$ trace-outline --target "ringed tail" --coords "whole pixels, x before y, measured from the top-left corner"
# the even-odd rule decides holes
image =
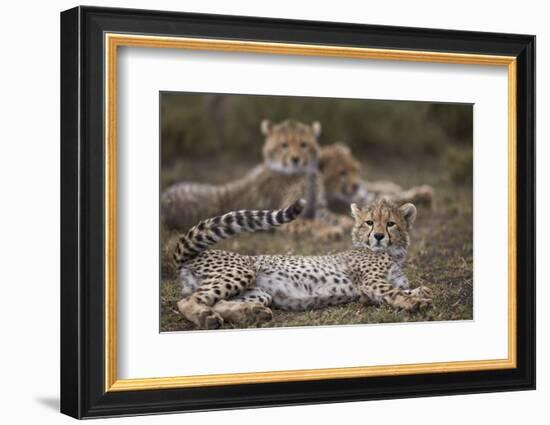
[[[306,203],[305,199],[299,199],[287,208],[276,210],[243,210],[230,212],[223,215],[203,220],[191,228],[187,233],[180,236],[173,255],[174,261],[178,270],[182,267],[183,264],[191,260],[210,247],[220,241],[245,232],[254,232],[262,230],[269,230],[294,220],[302,213]]]

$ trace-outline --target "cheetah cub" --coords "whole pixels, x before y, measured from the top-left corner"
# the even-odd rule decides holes
[[[409,283],[401,268],[409,243],[409,232],[417,214],[415,206],[409,203],[399,207],[384,200],[363,208],[351,204],[351,210],[355,223],[352,233],[353,248],[334,255],[314,256],[272,255],[246,255],[218,250],[206,250],[209,246],[239,233],[270,229],[292,221],[299,216],[305,205],[305,200],[299,200],[286,209],[257,211],[241,210],[202,221],[181,236],[173,256],[178,269],[184,298],[178,302],[178,309],[184,317],[201,328],[212,329],[220,327],[225,321],[236,323],[253,323],[270,320],[273,316],[270,307],[295,311],[315,309],[357,301],[367,304],[386,304],[394,308],[411,311],[431,306],[431,290],[424,286],[408,290]]]

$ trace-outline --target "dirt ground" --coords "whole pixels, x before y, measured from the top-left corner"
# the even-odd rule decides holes
[[[436,158],[421,162],[398,160],[390,163],[380,160],[361,160],[364,176],[369,180],[383,179],[393,181],[407,188],[414,185],[431,184],[435,191],[435,202],[432,209],[420,208],[411,235],[411,245],[404,269],[412,287],[427,285],[434,291],[433,308],[417,313],[397,312],[388,307],[366,306],[357,303],[304,312],[289,312],[274,310],[273,320],[257,327],[281,327],[424,321],[469,320],[473,318],[473,282],[472,185],[470,180],[458,183],[451,178],[447,165],[443,159]],[[343,250],[350,246],[350,239],[320,244],[309,238],[293,239],[276,232],[261,234],[245,234],[223,242],[216,247],[249,254],[290,253],[294,254],[317,255]],[[160,298],[161,310],[160,331],[181,331],[194,329],[193,325],[187,321],[177,312],[176,303],[180,298],[180,290],[170,258],[176,234],[162,227],[161,232],[161,275]],[[222,182],[240,176],[255,163],[244,161],[230,161],[231,169],[227,165],[228,161],[217,158],[179,162],[163,169],[161,186],[165,187],[176,181]],[[225,324],[224,328],[232,328],[231,324]]]

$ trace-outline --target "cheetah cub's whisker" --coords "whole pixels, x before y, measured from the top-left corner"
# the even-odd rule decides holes
[[[432,301],[431,290],[425,286],[410,290],[408,281],[401,269],[409,244],[409,231],[416,217],[416,207],[409,203],[398,207],[385,199],[362,209],[351,204],[351,212],[355,222],[352,232],[353,248],[333,255],[315,256],[283,255],[243,255],[232,252],[207,249],[219,241],[241,233],[270,229],[292,221],[299,216],[306,203],[302,199],[285,209],[256,211],[244,210],[232,212],[200,222],[179,239],[174,255],[184,298],[178,302],[178,309],[183,316],[201,328],[212,329],[220,327],[225,321],[237,323],[252,323],[272,319],[270,307],[294,311],[316,309],[360,300],[366,304],[385,304],[397,309],[412,311],[430,306]]]

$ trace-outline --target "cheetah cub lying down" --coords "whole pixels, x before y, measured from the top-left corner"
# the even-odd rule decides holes
[[[409,203],[399,207],[387,201],[381,201],[361,209],[352,203],[351,210],[355,223],[352,233],[353,248],[336,254],[320,256],[268,255],[244,255],[232,252],[206,249],[219,241],[243,232],[252,232],[274,228],[298,218],[306,202],[299,200],[286,209],[257,211],[244,210],[229,213],[200,222],[179,239],[174,255],[181,282],[183,299],[178,302],[178,309],[184,317],[201,328],[212,329],[220,327],[224,322],[251,323],[270,320],[273,316],[270,307],[295,311],[321,308],[326,306],[343,304],[359,300],[366,304],[386,304],[394,308],[410,311],[431,306],[431,290],[424,286],[408,290],[409,284],[401,269],[409,243],[409,231],[416,216],[416,207]]]

